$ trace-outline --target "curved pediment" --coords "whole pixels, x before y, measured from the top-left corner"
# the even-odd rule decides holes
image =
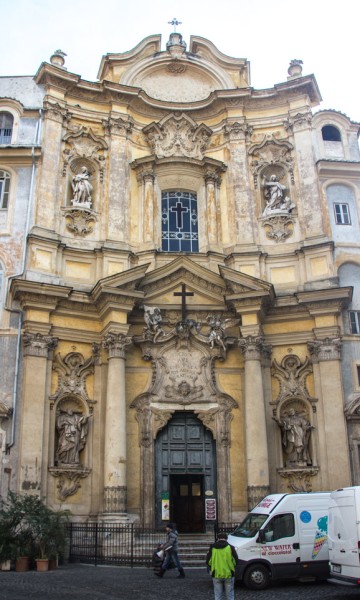
[[[109,54],[103,57],[98,76],[101,81],[105,79],[120,84],[143,89],[151,98],[169,102],[193,102],[205,99],[216,90],[227,90],[249,86],[249,66],[246,59],[237,59],[229,57],[219,52],[211,42],[203,38],[192,36],[190,44],[190,52],[186,52],[186,44],[182,39],[181,34],[172,33],[166,47],[166,51],[160,51],[160,36],[150,36],[129,52],[118,54]]]

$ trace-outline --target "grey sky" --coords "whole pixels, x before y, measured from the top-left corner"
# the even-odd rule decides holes
[[[161,34],[163,50],[172,28],[168,23],[175,16],[183,23],[177,28],[188,45],[191,34],[211,39],[221,52],[234,57],[246,58],[250,61],[252,86],[257,89],[267,88],[286,80],[288,64],[294,58],[303,60],[303,74],[315,74],[323,99],[320,108],[333,108],[345,113],[354,121],[360,121],[360,90],[358,64],[360,2],[356,0],[344,0],[337,2],[330,0],[304,0],[300,3],[291,3],[287,0],[251,0],[222,0],[210,2],[199,0],[132,0],[26,0],[0,0],[2,19],[2,32],[0,38],[0,75],[34,75],[42,61],[48,61],[54,50],[59,48],[67,53],[66,65],[68,70],[92,81],[96,80],[101,56],[109,52],[123,52],[131,49],[148,35]]]

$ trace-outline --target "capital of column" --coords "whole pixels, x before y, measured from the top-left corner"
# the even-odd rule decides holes
[[[125,346],[132,344],[132,337],[122,334],[108,333],[103,340],[102,344],[104,348],[108,351],[109,359],[114,358],[120,358],[125,359]]]
[[[205,175],[204,179],[207,186],[211,185],[215,186],[220,187],[221,183],[221,178],[219,174],[214,170],[208,170]]]
[[[326,361],[341,360],[341,351],[342,343],[340,338],[329,338],[329,337],[322,340],[316,340],[307,343],[308,347],[311,357],[313,363],[317,363],[319,362]]]
[[[123,137],[127,137],[128,134],[131,133],[133,126],[133,122],[130,120],[125,120],[119,116],[119,118],[109,117],[109,120],[103,121],[103,125],[106,131],[109,135],[114,134]]]
[[[23,335],[24,356],[33,356],[37,357],[48,358],[50,352],[57,346],[58,342],[58,338],[54,338],[51,336],[44,335],[40,333],[25,332]]]
[[[256,360],[260,361],[263,357],[263,356],[268,357],[271,352],[271,346],[264,344],[264,338],[260,336],[252,336],[250,335],[245,338],[240,338],[238,341],[238,345],[240,349],[244,355],[245,361],[250,360]]]

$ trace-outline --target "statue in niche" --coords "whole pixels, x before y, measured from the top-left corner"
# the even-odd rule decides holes
[[[272,174],[269,179],[264,178],[263,182],[264,194],[267,201],[265,208],[263,212],[263,216],[268,216],[276,211],[279,211],[288,213],[296,206],[291,201],[289,197],[285,195],[286,186],[280,183],[278,175]]]
[[[87,168],[83,166],[78,174],[73,177],[72,181],[73,197],[72,204],[74,205],[80,204],[88,206],[86,207],[91,207],[92,201],[91,192],[92,194],[93,187],[90,183],[89,178],[90,178],[90,174]]]
[[[299,467],[309,466],[312,464],[309,452],[309,443],[311,431],[313,428],[308,420],[294,409],[290,408],[280,419],[274,417],[274,419],[282,430],[282,443],[286,459],[286,466]]]
[[[85,447],[88,431],[88,421],[90,417],[88,417],[80,413],[75,413],[73,410],[70,409],[60,412],[57,417],[56,425],[58,433],[58,439],[57,456],[59,464],[76,465],[80,465],[80,452]]]
[[[160,309],[157,307],[150,307],[144,305],[144,318],[146,325],[145,331],[149,332],[154,336],[152,341],[156,342],[159,336],[165,334],[161,326],[162,318]]]
[[[225,337],[225,330],[239,323],[238,319],[229,318],[227,319],[223,319],[218,315],[209,315],[206,320],[210,327],[210,331],[208,335],[208,342],[213,350],[216,344],[221,347],[226,352]]]

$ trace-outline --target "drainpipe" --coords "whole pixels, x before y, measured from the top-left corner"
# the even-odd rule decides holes
[[[10,450],[13,446],[15,442],[15,432],[18,384],[19,374],[19,367],[21,343],[21,334],[23,319],[23,314],[22,310],[9,307],[7,303],[8,293],[11,280],[23,276],[25,271],[27,251],[27,238],[29,230],[33,197],[33,193],[35,177],[35,146],[39,145],[41,131],[42,117],[42,110],[39,108],[39,116],[36,127],[32,149],[32,169],[29,193],[25,228],[24,233],[22,258],[21,263],[21,271],[9,277],[8,276],[5,297],[5,303],[4,308],[10,312],[15,313],[19,315],[16,350],[15,368],[13,390],[12,415],[11,440],[6,445],[6,454],[10,454]]]

